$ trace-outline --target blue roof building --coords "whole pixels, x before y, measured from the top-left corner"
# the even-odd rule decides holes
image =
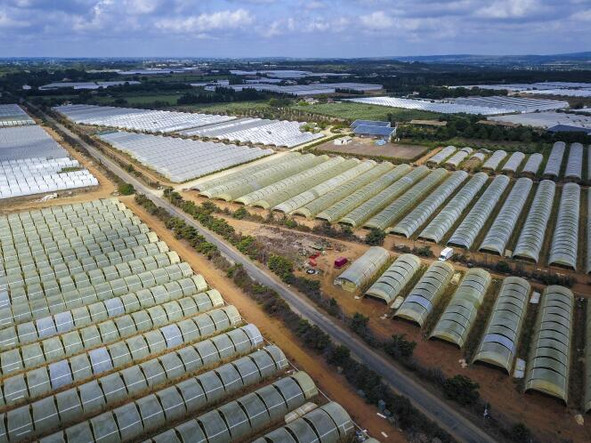
[[[390,122],[384,121],[361,120],[360,120],[356,120],[351,124],[351,128],[354,129],[358,126],[363,125],[380,126],[385,127],[389,127],[391,126]]]

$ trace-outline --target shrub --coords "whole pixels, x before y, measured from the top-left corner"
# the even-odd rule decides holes
[[[237,209],[237,210],[233,212],[232,216],[236,219],[241,220],[248,216],[249,214],[245,207],[243,206],[242,206]]]
[[[280,277],[282,281],[289,281],[293,276],[293,263],[289,260],[281,256],[276,255],[272,254],[267,261],[267,265],[271,271]]]
[[[383,245],[386,234],[383,230],[372,228],[368,234],[366,235],[365,242],[366,244],[374,246],[379,246]]]
[[[501,273],[511,273],[511,268],[509,264],[507,262],[503,261],[499,261],[495,266],[495,270]]]
[[[453,400],[464,406],[471,405],[475,403],[480,397],[478,389],[479,389],[478,383],[474,382],[468,377],[461,375],[456,375],[455,377],[449,378],[444,382],[443,387],[444,393],[448,398]]]
[[[396,334],[392,336],[391,340],[384,344],[384,351],[394,358],[404,358],[406,359],[411,357],[413,353],[416,346],[416,342],[412,341],[405,340],[405,334]]]
[[[519,423],[514,425],[511,429],[510,436],[511,440],[518,443],[528,443],[532,440],[531,432],[524,423]]]
[[[369,317],[363,315],[363,314],[356,312],[353,316],[350,321],[350,327],[352,331],[361,336],[366,335],[368,327]]]
[[[135,189],[132,184],[127,183],[123,183],[118,186],[118,191],[120,195],[132,195],[135,193]]]

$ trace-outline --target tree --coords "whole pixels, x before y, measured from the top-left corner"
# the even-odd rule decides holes
[[[243,206],[242,206],[237,209],[237,210],[233,212],[232,216],[236,219],[241,220],[248,216],[249,214],[245,207]]]
[[[443,386],[444,394],[449,398],[464,406],[474,404],[480,397],[478,389],[479,389],[479,384],[473,381],[468,377],[461,375],[456,375],[455,377],[449,378],[445,381]]]
[[[132,184],[127,183],[123,183],[118,186],[118,190],[119,194],[124,195],[131,195],[135,193],[135,189]]]
[[[369,317],[363,315],[363,314],[356,312],[351,319],[350,323],[350,327],[352,331],[359,335],[363,335],[366,333],[368,325]]]
[[[346,347],[342,345],[338,345],[338,346],[330,348],[328,353],[327,358],[328,363],[337,366],[344,366],[350,358],[350,350]]]
[[[384,347],[385,352],[391,356],[395,358],[407,358],[411,357],[415,348],[417,343],[413,341],[409,341],[405,339],[405,334],[396,334],[391,336],[391,340],[386,343]]]
[[[524,423],[518,423],[513,426],[511,430],[510,437],[512,441],[519,443],[528,443],[532,440],[531,432]]]
[[[267,261],[267,265],[271,271],[280,277],[282,281],[286,281],[290,280],[293,276],[293,263],[289,260],[281,256],[276,255],[272,254]]]
[[[386,236],[386,233],[382,230],[376,228],[372,228],[368,234],[366,235],[365,242],[366,244],[374,246],[379,246],[383,244]]]

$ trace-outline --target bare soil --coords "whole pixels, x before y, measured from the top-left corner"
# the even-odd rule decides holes
[[[425,146],[388,143],[382,146],[376,146],[373,139],[369,138],[364,138],[354,137],[352,143],[345,145],[335,145],[334,141],[330,141],[316,147],[316,150],[322,152],[329,152],[346,154],[373,157],[379,157],[395,159],[412,160],[422,155],[429,149]]]

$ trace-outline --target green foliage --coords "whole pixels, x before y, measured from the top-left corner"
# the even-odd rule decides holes
[[[417,247],[413,248],[412,252],[416,255],[423,257],[429,258],[434,256],[434,255],[431,249],[428,245],[426,245],[422,247]]]
[[[383,245],[386,235],[386,233],[382,230],[376,228],[372,228],[366,236],[365,239],[365,243],[369,245],[375,246],[379,246]]]
[[[350,357],[350,351],[345,345],[340,345],[331,348],[327,355],[327,363],[337,366],[343,366],[347,362]]]
[[[369,317],[363,315],[363,314],[356,312],[351,319],[349,325],[352,331],[361,336],[366,335],[368,327]]]
[[[287,98],[278,98],[274,97],[269,100],[269,106],[277,108],[282,107],[286,107],[292,104],[292,100],[291,100]]]
[[[479,390],[479,384],[473,381],[468,377],[461,375],[457,375],[446,380],[443,385],[444,394],[448,398],[455,401],[461,405],[465,406],[474,404],[480,397]]]
[[[123,183],[118,186],[118,191],[120,195],[125,195],[123,196],[132,195],[135,193],[135,189],[132,184],[124,183]]]
[[[236,219],[241,220],[245,218],[249,213],[248,212],[244,206],[241,206],[232,213],[232,217]]]
[[[417,343],[413,341],[409,341],[405,339],[405,334],[395,334],[389,341],[385,343],[384,347],[384,351],[388,354],[396,359],[401,358],[407,359],[411,357],[413,353]]]
[[[511,429],[509,437],[513,441],[517,443],[530,443],[532,439],[531,431],[527,427],[524,423],[519,423],[514,425]]]
[[[495,266],[495,270],[501,273],[511,273],[511,268],[509,264],[505,261],[498,261]]]
[[[289,281],[293,276],[293,263],[289,260],[283,257],[278,255],[272,254],[267,261],[267,265],[271,271],[280,277],[282,281]]]

